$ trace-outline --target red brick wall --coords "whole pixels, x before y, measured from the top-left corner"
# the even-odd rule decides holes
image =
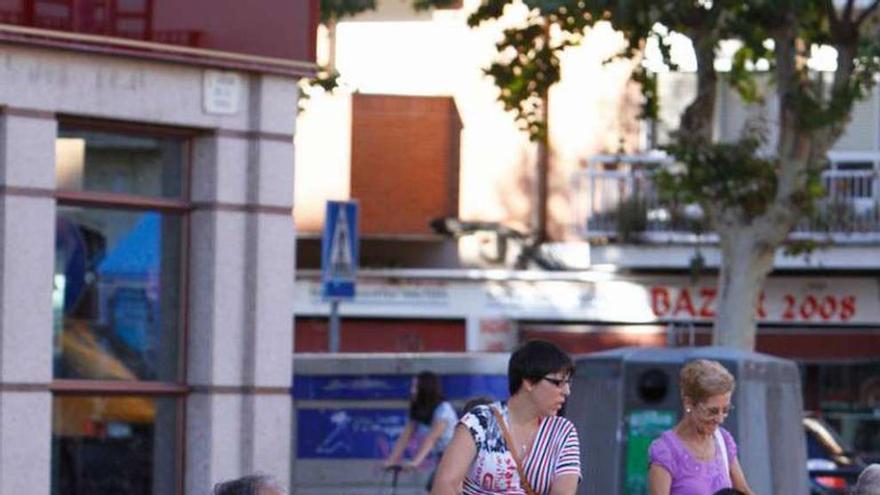
[[[360,201],[361,229],[362,234],[431,234],[428,224],[431,219],[442,216],[458,216],[459,159],[461,122],[452,98],[355,94],[352,100],[351,197]]]
[[[465,352],[465,324],[463,320],[414,319],[380,319],[348,318],[342,320],[340,326],[340,352]],[[326,352],[328,348],[328,319],[322,318],[297,317],[295,323],[294,332],[294,352]]]

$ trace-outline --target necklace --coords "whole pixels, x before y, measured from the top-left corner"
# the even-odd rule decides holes
[[[715,445],[714,438],[709,439],[688,432],[683,426],[679,425],[676,429],[675,433],[694,458],[702,461],[714,459],[715,453]]]
[[[525,426],[525,432],[521,431],[518,433],[523,433],[523,439],[519,446],[519,457],[525,457],[529,444],[537,432],[537,423],[533,428],[530,424]],[[511,426],[511,433],[513,436],[514,424],[510,409],[508,412],[508,419]],[[517,440],[521,435],[516,435]]]

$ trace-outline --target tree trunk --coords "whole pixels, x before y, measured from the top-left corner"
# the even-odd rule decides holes
[[[773,265],[775,250],[770,246],[761,242],[752,228],[747,227],[729,229],[721,238],[722,261],[718,284],[718,302],[712,340],[713,344],[747,350],[754,350],[756,337],[758,313],[763,310],[759,303],[764,282]]]
[[[550,153],[549,138],[546,133],[537,143],[537,158],[535,182],[535,202],[533,224],[534,225],[533,240],[534,245],[538,245],[542,244],[548,240],[548,211],[549,189],[549,157]]]
[[[549,95],[549,88],[543,91],[541,95],[540,121],[544,124],[543,133],[537,141],[537,158],[535,180],[535,205],[533,211],[533,223],[532,246],[539,246],[548,240],[548,212],[549,190],[550,146]],[[550,43],[550,24],[545,21],[543,43],[546,45]]]
[[[326,66],[331,75],[336,69],[336,32],[337,22],[335,19],[327,22],[326,26],[328,38],[328,57]]]

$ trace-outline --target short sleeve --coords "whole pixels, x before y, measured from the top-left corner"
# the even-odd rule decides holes
[[[556,463],[555,474],[557,476],[565,474],[576,474],[580,480],[581,476],[581,466],[579,440],[577,431],[573,424],[567,423],[567,431],[564,436],[559,456]]]
[[[668,444],[662,436],[654,440],[649,447],[649,461],[651,464],[655,464],[663,468],[672,475],[675,471],[674,455]]]
[[[482,405],[475,408],[460,419],[459,423],[467,428],[477,446],[484,444],[486,440],[486,432],[488,428],[489,417],[491,413],[488,406]]]
[[[432,424],[434,424],[440,420],[445,420],[449,422],[454,425],[458,419],[454,409],[449,402],[442,402],[436,407],[432,417]]]
[[[729,459],[736,459],[738,451],[736,443],[729,431],[723,428],[720,428],[721,433],[724,440],[726,449],[727,449]]]

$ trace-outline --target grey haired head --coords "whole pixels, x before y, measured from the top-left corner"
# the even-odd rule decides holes
[[[852,495],[880,495],[880,464],[875,464],[870,465],[863,470],[859,477]]]
[[[283,489],[273,477],[267,475],[258,474],[241,477],[237,479],[216,484],[213,491],[213,495],[265,495],[260,491],[267,490],[273,490],[279,495],[283,494]]]

